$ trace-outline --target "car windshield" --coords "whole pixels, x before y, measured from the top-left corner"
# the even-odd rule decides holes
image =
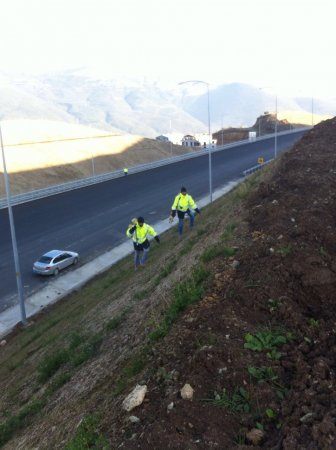
[[[51,262],[52,258],[47,256],[42,256],[38,261],[39,263],[43,263],[48,264]]]

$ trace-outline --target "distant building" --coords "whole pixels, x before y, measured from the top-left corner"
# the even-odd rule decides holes
[[[169,142],[169,138],[163,135],[160,135],[155,138],[158,141],[167,143]]]
[[[186,135],[181,139],[182,146],[191,147],[199,147],[200,145],[200,143],[194,136],[190,135]]]

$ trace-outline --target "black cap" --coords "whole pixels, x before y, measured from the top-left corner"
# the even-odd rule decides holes
[[[187,190],[183,185],[181,188],[181,194],[183,192],[187,192]]]
[[[144,218],[140,216],[140,218],[139,216],[137,220],[138,222],[139,223],[144,223]]]

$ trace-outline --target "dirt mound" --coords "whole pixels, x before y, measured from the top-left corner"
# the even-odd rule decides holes
[[[128,449],[207,449],[256,448],[294,450],[336,449],[336,400],[335,385],[336,363],[335,304],[336,282],[336,119],[331,119],[315,127],[289,152],[284,155],[274,169],[263,175],[263,181],[253,195],[247,199],[245,218],[249,233],[239,237],[242,241],[233,263],[232,259],[216,258],[213,263],[215,277],[203,301],[190,310],[173,329],[172,333],[153,349],[152,363],[153,375],[148,383],[147,401],[133,413],[141,420],[131,424],[121,414],[116,444]],[[194,388],[193,400],[182,400],[180,390],[186,382]]]

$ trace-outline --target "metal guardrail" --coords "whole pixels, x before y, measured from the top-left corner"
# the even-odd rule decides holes
[[[268,160],[261,164],[259,164],[243,171],[243,175],[246,176],[261,169],[266,165],[275,160],[274,159],[273,157],[272,159]]]
[[[115,171],[106,173],[56,185],[12,196],[11,197],[11,203],[13,206],[35,200],[81,188],[125,176],[122,169]],[[198,151],[146,163],[131,167],[129,167],[129,174],[136,173],[193,158],[208,154],[208,148]],[[212,153],[239,146],[243,144],[255,142],[272,138],[275,134],[271,134],[259,137],[252,141],[247,139],[224,145],[211,148]],[[0,198],[0,209],[7,208],[7,198]],[[301,129],[295,129],[290,132],[291,134],[302,131],[308,128],[303,128]],[[288,131],[277,133],[279,135],[288,134]]]

